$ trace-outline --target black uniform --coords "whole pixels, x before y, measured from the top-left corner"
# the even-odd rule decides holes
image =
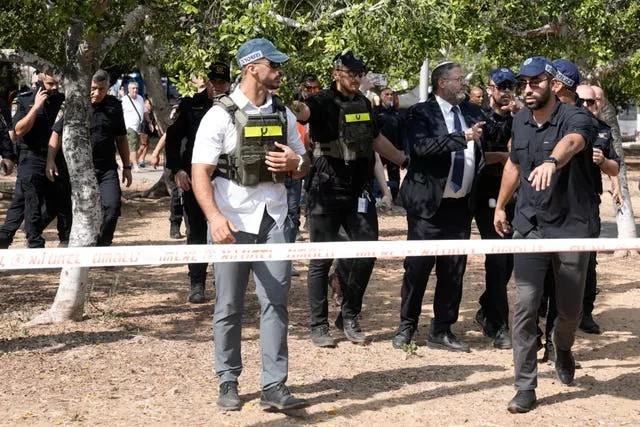
[[[342,225],[351,241],[373,241],[378,239],[378,221],[371,185],[374,175],[374,157],[359,157],[352,161],[348,161],[328,155],[314,155],[308,179],[307,204],[310,238],[312,242],[338,241],[338,231]],[[309,123],[313,147],[322,147],[339,138],[340,131],[339,127],[341,112],[340,103],[346,103],[350,100],[338,92],[334,83],[329,89],[322,90],[305,101],[311,112]],[[336,323],[340,325],[341,320],[353,321],[361,311],[363,298],[376,258],[360,258],[362,259],[337,260],[336,273],[342,280],[343,296],[341,313]],[[328,302],[327,297],[328,275],[333,259],[312,259],[309,264],[308,283],[309,300],[311,313],[311,328],[325,328],[328,324]],[[371,104],[361,93],[357,93],[352,101],[366,104],[370,116],[372,116]],[[370,138],[371,142],[380,134],[375,121],[371,121]],[[359,197],[366,208],[366,212],[358,212]]]
[[[486,335],[493,337],[501,328],[508,330],[509,309],[508,305],[507,288],[513,269],[513,254],[487,254],[485,258],[485,278],[486,288],[479,300],[481,308],[476,317],[483,327]],[[503,169],[503,163],[486,164],[478,178],[474,211],[475,220],[482,239],[498,239],[501,237],[496,233],[493,223],[495,207],[499,192]],[[491,110],[484,111],[487,117],[483,131],[483,151],[507,153],[513,119],[511,113],[501,115]],[[507,219],[510,223],[513,219],[514,203],[512,202],[506,206]]]
[[[388,108],[379,105],[374,108],[374,116],[382,134],[399,150],[406,152],[404,135],[403,131],[404,127],[402,118],[399,112],[392,106]],[[381,157],[382,162],[386,167],[389,180],[389,185],[394,202],[399,191],[400,181],[400,168],[396,165],[385,158]]]
[[[92,113],[90,126],[90,135],[92,150],[93,163],[100,192],[101,203],[103,214],[103,219],[96,246],[111,246],[118,218],[121,214],[121,189],[117,170],[118,166],[116,162],[116,137],[126,136],[126,130],[121,102],[115,97],[108,94],[101,102],[92,105]],[[54,126],[53,130],[62,136],[63,120],[59,120]]]
[[[59,172],[59,176],[55,183],[51,183],[47,178],[45,172],[49,137],[54,123],[58,117],[64,98],[64,94],[56,93],[49,96],[44,105],[38,112],[33,127],[23,138],[16,137],[16,143],[18,151],[18,174],[12,207],[16,208],[24,202],[25,230],[29,247],[44,247],[45,241],[42,235],[42,231],[54,217],[58,216],[58,233],[61,241],[67,241],[71,226],[71,207],[69,179],[63,157],[59,156],[56,160]],[[27,115],[35,100],[35,92],[30,91],[18,96],[16,113],[13,119],[14,125]],[[7,218],[7,222],[16,222],[17,218]],[[11,209],[14,213],[20,209]]]
[[[15,164],[17,157],[14,151],[12,142],[9,135],[9,131],[11,130],[12,124],[11,116],[9,107],[5,100],[0,100],[0,155],[2,158],[12,160]]]
[[[183,98],[178,107],[174,123],[169,126],[166,133],[166,144],[165,148],[166,158],[166,166],[174,174],[183,169],[191,177],[191,162],[195,138],[200,122],[205,114],[213,105],[213,101],[209,99],[207,92],[203,91],[191,97]],[[182,201],[184,206],[187,237],[187,244],[207,244],[207,221],[192,190],[182,192]],[[206,281],[206,275],[207,263],[192,264],[188,265],[190,279],[192,286],[196,284],[204,285]]]
[[[587,111],[557,100],[554,109],[545,123],[540,126],[536,123],[529,109],[522,110],[514,118],[510,159],[520,167],[520,185],[513,222],[514,238],[589,238],[596,234],[599,225],[598,214],[598,198],[594,190],[592,167],[592,145],[595,138],[595,129]],[[555,323],[553,338],[557,351],[570,352],[575,338],[575,332],[581,319],[584,288],[589,254],[579,252],[515,254],[514,267],[517,290],[517,298],[513,322],[513,343],[515,374],[515,388],[520,391],[536,389],[537,383],[536,346],[536,320],[546,272],[551,266],[557,285],[555,295],[559,315]],[[541,165],[546,157],[550,156],[558,141],[568,134],[579,134],[586,140],[585,149],[575,155],[553,175],[551,185],[542,191],[536,191],[527,180],[532,170]]]

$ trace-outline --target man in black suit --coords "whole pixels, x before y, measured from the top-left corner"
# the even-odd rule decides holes
[[[408,240],[469,239],[471,226],[470,196],[476,177],[485,163],[480,142],[484,116],[479,107],[465,101],[465,78],[460,63],[446,62],[439,65],[433,70],[431,79],[435,97],[410,108],[407,115],[406,128],[411,160],[407,175],[401,187],[399,197],[407,212],[408,230]],[[417,329],[422,302],[430,272],[435,265],[437,278],[434,302],[434,318],[431,323],[427,343],[428,347],[459,351],[469,351],[469,345],[460,341],[451,331],[451,325],[457,321],[462,292],[462,281],[466,266],[466,255],[406,257],[404,264],[405,272],[402,285],[401,322],[392,341],[393,347],[399,349],[410,342]]]

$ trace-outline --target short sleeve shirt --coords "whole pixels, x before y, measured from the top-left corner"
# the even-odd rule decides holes
[[[554,109],[547,121],[541,124],[536,123],[530,109],[523,109],[514,118],[512,133],[512,148],[510,154],[511,161],[520,166],[520,184],[513,223],[515,229],[525,235],[536,226],[544,238],[592,237],[596,231],[598,214],[597,209],[598,202],[591,171],[592,155],[592,145],[596,135],[596,130],[591,119],[585,110],[556,100]],[[536,191],[528,180],[531,171],[543,163],[544,159],[550,155],[558,142],[568,134],[578,134],[586,140],[585,149],[573,156],[567,164],[559,168],[553,176],[550,186],[541,191]]]
[[[61,107],[64,101],[64,95],[60,93],[53,94],[45,101],[44,106],[39,109],[34,123],[30,131],[21,138],[17,137],[17,142],[21,150],[26,149],[38,153],[46,155],[49,139],[54,123],[62,118]],[[31,91],[18,97],[17,104],[17,109],[13,119],[14,127],[20,120],[24,118],[33,106],[35,101],[35,93]]]
[[[221,177],[215,177],[213,181],[214,197],[220,211],[241,231],[253,234],[258,234],[263,215],[265,211],[274,219],[277,225],[281,226],[287,218],[287,196],[284,184],[264,182],[254,186],[243,186],[231,180]],[[214,105],[204,116],[196,134],[193,151],[192,164],[198,164],[217,165],[220,155],[233,153],[236,147],[237,137],[236,127],[227,111],[220,106]],[[237,106],[249,115],[273,114],[273,104],[271,94],[267,95],[265,104],[259,107],[252,104],[239,87],[229,96]],[[287,144],[296,154],[305,155],[305,150],[297,130],[296,119],[292,112],[287,108]]]

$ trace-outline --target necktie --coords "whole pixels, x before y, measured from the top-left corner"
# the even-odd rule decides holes
[[[451,183],[453,190],[457,193],[460,189],[462,185],[464,173],[465,160],[465,156],[464,151],[456,151],[454,157],[452,175],[451,179]],[[462,132],[462,128],[459,116],[460,110],[458,106],[454,106],[451,110],[454,115],[454,127],[456,132]]]

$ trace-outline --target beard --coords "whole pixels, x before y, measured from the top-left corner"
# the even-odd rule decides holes
[[[525,102],[528,108],[535,111],[545,107],[551,98],[552,92],[551,87],[547,87],[547,89],[543,92],[538,92],[537,96],[533,96],[534,100],[529,100],[528,97],[536,93],[535,92],[527,93],[525,96]]]
[[[464,89],[461,89],[456,92],[452,90],[448,87],[444,87],[444,92],[442,98],[444,99],[452,105],[458,105],[466,100],[466,95]]]
[[[507,95],[503,95],[498,97],[493,96],[493,99],[496,105],[503,106],[507,106],[510,104],[511,100],[511,96]]]

